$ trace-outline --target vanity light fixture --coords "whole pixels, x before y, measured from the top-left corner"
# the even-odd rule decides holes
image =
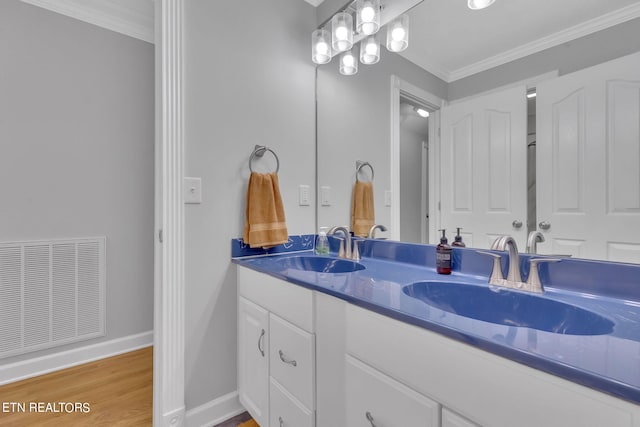
[[[358,69],[357,62],[358,54],[356,49],[351,50],[356,42],[360,44],[359,58],[361,63],[369,65],[379,62],[381,52],[378,32],[383,26],[387,26],[386,45],[389,52],[401,52],[408,47],[409,18],[407,14],[399,15],[399,11],[395,10],[385,15],[385,6],[381,4],[381,0],[352,0],[346,7],[334,15],[312,33],[312,58],[313,62],[320,65],[328,63],[333,56],[339,55],[340,59],[339,66],[340,73],[344,75],[354,75]],[[354,18],[356,25],[354,29]]]
[[[484,8],[488,7],[493,4],[496,0],[468,0],[468,5],[469,9],[476,10],[484,9]]]
[[[351,14],[345,12],[341,12],[333,16],[331,20],[332,34],[332,47],[335,52],[343,52],[349,50],[353,45],[353,18]]]
[[[376,34],[365,37],[361,42],[360,49],[360,60],[363,64],[370,65],[379,62],[380,58],[380,45],[378,41]]]
[[[353,53],[354,47],[352,49],[342,53],[340,57],[340,61],[339,70],[342,75],[352,75],[357,73],[358,69],[358,62],[357,57]]]
[[[357,0],[356,7],[356,32],[366,35],[370,35],[374,34],[379,30],[380,24],[380,0]]]

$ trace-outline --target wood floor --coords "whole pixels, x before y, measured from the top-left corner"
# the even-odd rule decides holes
[[[0,427],[54,427],[99,426],[122,427],[151,426],[152,422],[153,364],[152,347],[143,349],[3,386],[0,386]]]

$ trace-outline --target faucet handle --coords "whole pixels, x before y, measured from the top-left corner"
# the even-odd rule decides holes
[[[501,260],[502,256],[491,252],[481,251],[476,251],[476,253],[489,256],[493,258],[493,266],[491,275],[489,281],[490,284],[497,285],[503,285],[505,279],[502,272]]]
[[[346,258],[345,245],[345,239],[333,236],[339,241],[338,259],[339,258]]]
[[[540,280],[538,269],[539,263],[548,262],[558,262],[562,260],[558,258],[531,258],[530,261],[530,268],[528,277],[526,283],[527,290],[538,293],[544,293],[544,288]]]
[[[351,259],[357,262],[361,261],[360,260],[359,245],[360,240],[355,239],[354,241],[353,239],[353,251],[352,249]]]

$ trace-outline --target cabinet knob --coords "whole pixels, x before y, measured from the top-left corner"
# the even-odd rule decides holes
[[[365,415],[366,415],[367,420],[371,423],[371,427],[376,427],[374,423],[374,421],[373,417],[369,411],[367,411]]]
[[[521,220],[517,220],[517,219],[512,222],[512,226],[517,229],[521,228],[523,226],[523,222]]]
[[[296,360],[286,358],[282,350],[279,350],[279,356],[282,362],[289,364],[295,367],[297,364]]]
[[[550,223],[546,221],[543,221],[539,223],[539,225],[540,229],[545,230],[549,230],[551,226],[551,224]]]
[[[261,334],[258,340],[258,344],[257,342],[258,349],[263,357],[265,356],[265,354],[263,346],[263,342],[265,334],[265,329],[261,329]]]

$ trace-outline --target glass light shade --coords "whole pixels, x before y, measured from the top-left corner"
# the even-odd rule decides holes
[[[477,10],[485,8],[489,6],[494,3],[495,0],[468,0],[468,7],[473,10]]]
[[[408,47],[409,25],[409,15],[404,14],[394,20],[387,25],[387,33],[386,46],[389,51],[394,52],[400,52],[404,50]]]
[[[380,45],[377,39],[376,35],[371,35],[362,39],[360,47],[360,61],[364,64],[374,64],[378,62],[380,58]]]
[[[334,15],[331,21],[332,33],[332,47],[335,52],[342,52],[351,49],[353,45],[353,19],[350,14],[342,12]]]
[[[317,29],[312,34],[312,59],[314,63],[319,64],[325,64],[330,62],[332,56],[331,41],[331,36],[328,30],[321,29]]]
[[[366,35],[376,34],[380,27],[380,0],[357,0],[356,13],[356,29],[358,33]]]
[[[353,75],[357,73],[358,69],[358,62],[357,57],[353,54],[353,49],[345,52],[341,54],[340,59],[339,70],[342,75]]]

